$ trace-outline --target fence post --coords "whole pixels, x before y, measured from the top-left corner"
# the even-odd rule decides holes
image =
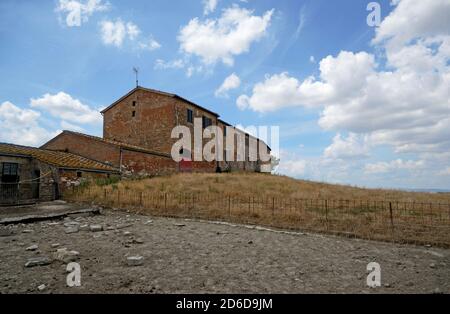
[[[326,223],[326,227],[327,231],[329,229],[328,222],[328,202],[329,201],[325,200],[325,213]]]
[[[141,191],[139,195],[139,203],[140,207],[143,207],[143,192]]]
[[[272,197],[272,216],[274,216],[275,206],[275,197]]]
[[[164,193],[164,208],[166,211],[167,207],[167,193]]]
[[[394,230],[393,214],[392,206],[392,204],[390,201],[389,203],[390,219],[391,226],[392,230],[393,233]]]
[[[228,205],[229,217],[231,217],[231,196],[228,196]]]

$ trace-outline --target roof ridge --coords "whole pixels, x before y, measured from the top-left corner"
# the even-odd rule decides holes
[[[171,154],[168,154],[149,149],[141,146],[135,145],[120,141],[107,139],[100,137],[88,134],[86,134],[74,131],[67,130],[63,130],[63,132],[75,134],[77,135],[86,137],[103,142],[115,145],[121,146],[124,148],[134,149],[156,155],[168,157]]]
[[[9,143],[0,143],[0,152],[18,154],[32,157],[45,163],[62,168],[75,169],[85,169],[109,171],[118,171],[118,169],[104,163],[82,156],[72,153],[62,151],[58,151],[46,149]]]

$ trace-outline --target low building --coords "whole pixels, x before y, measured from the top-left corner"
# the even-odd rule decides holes
[[[121,169],[122,176],[142,177],[154,175],[165,175],[179,171],[178,164],[173,161],[170,154],[157,152],[149,149],[117,141],[102,138],[71,131],[64,131],[58,135],[40,148],[57,151],[72,153],[107,164],[115,168]]]
[[[112,166],[68,152],[62,152],[3,143],[0,143],[0,205],[32,203],[36,201],[48,201],[58,199],[61,193],[68,187],[72,185],[77,185],[84,180],[99,178],[106,178],[112,175],[119,175],[119,170]]]

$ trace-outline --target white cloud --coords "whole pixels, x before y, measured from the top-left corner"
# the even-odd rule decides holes
[[[31,99],[30,105],[32,108],[36,108],[47,111],[53,116],[68,121],[66,122],[81,124],[98,124],[102,123],[102,117],[99,111],[91,109],[90,107],[82,103],[77,99],[72,98],[70,95],[63,92],[52,95],[47,93],[40,98],[35,99]]]
[[[315,57],[314,56],[310,56],[309,60],[311,64],[312,63],[316,63]]]
[[[207,15],[213,12],[216,8],[219,0],[203,0],[204,10],[204,15]]]
[[[252,43],[257,41],[265,35],[271,20],[273,10],[265,12],[263,16],[252,15],[253,11],[242,9],[237,6],[223,10],[221,17],[217,19],[208,19],[202,22],[197,18],[192,19],[186,26],[182,27],[177,38],[180,43],[180,50],[189,55],[195,55],[201,58],[202,62],[208,65],[214,64],[220,61],[227,65],[233,65],[234,61],[234,57],[248,51]]]
[[[137,38],[141,32],[141,31],[137,25],[132,22],[128,22],[126,25],[126,32],[130,39],[131,40],[133,40]]]
[[[365,173],[369,174],[386,173],[395,171],[400,170],[414,170],[419,169],[424,167],[425,163],[423,160],[414,161],[412,160],[405,161],[401,159],[397,159],[389,162],[381,162],[366,164],[364,169]]]
[[[215,96],[218,97],[228,97],[227,92],[240,86],[241,82],[240,78],[234,73],[231,74],[231,75],[226,78],[222,84],[215,92]]]
[[[7,101],[0,104],[0,123],[1,127],[0,138],[0,142],[5,142],[23,145],[29,145],[34,146],[42,144],[57,134],[59,132],[50,132],[39,125],[40,112],[28,109],[23,109]]]
[[[170,61],[165,61],[161,59],[157,59],[154,66],[155,69],[179,69],[184,68],[186,64],[184,60],[182,59],[178,59]]]
[[[301,177],[305,175],[307,164],[306,160],[296,159],[297,160],[291,159],[286,160],[280,159],[280,163],[278,167],[277,168],[275,173],[288,175],[294,177]]]
[[[144,36],[141,36],[142,32],[138,26],[132,22],[124,22],[119,18],[115,21],[105,20],[100,23],[100,29],[102,40],[105,45],[113,45],[117,47],[122,47],[126,40],[133,43],[133,45],[136,49],[152,51],[160,48],[161,44],[156,41],[151,35],[147,39],[141,38]]]
[[[127,35],[126,25],[119,19],[114,22],[114,21],[105,20],[100,23],[101,29],[101,34],[103,43],[107,45],[114,45],[118,47],[122,46],[123,42]]]
[[[77,125],[71,123],[64,120],[62,120],[60,124],[62,129],[66,130],[70,130],[72,131],[84,133],[85,131],[85,129]]]
[[[333,139],[333,143],[325,149],[324,154],[324,158],[338,159],[342,159],[361,158],[368,157],[370,149],[368,144],[367,137],[361,136],[357,134],[350,133],[347,138],[342,138],[341,134],[337,134]]]
[[[336,56],[328,56],[320,61],[320,78],[309,77],[302,81],[285,72],[268,76],[262,82],[255,84],[251,95],[241,95],[237,100],[237,106],[242,109],[246,108],[260,112],[269,112],[292,106],[316,107],[321,110],[319,125],[326,130],[351,133],[367,136],[372,145],[391,144],[396,152],[414,152],[423,154],[429,152],[444,152],[450,150],[450,88],[450,37],[448,33],[450,20],[443,17],[443,12],[449,12],[449,1],[437,1],[429,6],[423,1],[404,0],[395,2],[397,6],[389,16],[381,24],[374,41],[380,49],[380,59],[386,60],[386,68],[380,69],[375,60],[375,56],[366,52],[355,52],[342,51]]]
[[[89,17],[93,15],[95,12],[99,12],[106,11],[110,8],[110,4],[107,2],[102,2],[102,0],[88,0],[84,2],[73,0],[59,0],[58,4],[55,11],[59,13],[67,13],[65,20],[66,25],[70,27],[78,26],[79,27],[82,23],[87,22]]]
[[[161,48],[161,44],[156,41],[153,37],[151,37],[145,41],[140,41],[138,44],[140,49],[145,50],[152,51]]]
[[[446,0],[420,1],[422,0],[395,0],[391,2],[396,6],[389,16],[384,19],[381,25],[377,28],[375,37],[373,43],[379,43],[385,40],[389,40],[391,45],[401,45],[406,44],[413,39],[436,36],[448,36],[448,31],[450,28],[450,20],[449,16],[450,8],[450,1]]]

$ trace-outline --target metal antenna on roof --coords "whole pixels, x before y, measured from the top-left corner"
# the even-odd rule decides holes
[[[133,71],[135,72],[136,80],[136,87],[140,86],[138,84],[138,80],[139,68],[135,67],[133,67]]]

